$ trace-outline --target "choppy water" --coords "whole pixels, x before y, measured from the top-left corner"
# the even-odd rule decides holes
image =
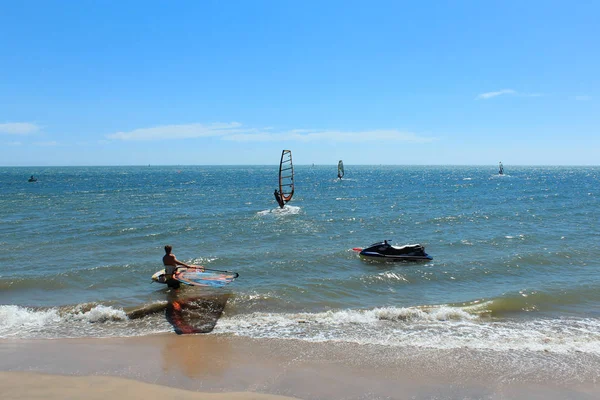
[[[296,166],[296,195],[284,210],[279,210],[272,194],[277,182],[277,166],[230,166],[0,168],[0,338],[47,338],[93,336],[134,336],[174,331],[162,312],[169,296],[165,286],[150,282],[150,276],[160,268],[164,244],[173,244],[176,256],[185,262],[238,272],[241,276],[224,291],[232,295],[213,332],[259,337],[293,338],[310,341],[345,341],[393,346],[413,345],[434,348],[470,347],[495,350],[514,349],[600,353],[600,224],[599,199],[600,167],[505,167],[505,176],[497,175],[496,167],[347,166],[344,180],[337,180],[337,166]],[[422,243],[434,261],[416,264],[371,263],[360,260],[352,247],[364,247],[385,238],[397,244]],[[201,294],[203,289],[185,287],[184,295]],[[39,179],[34,183],[26,182],[31,173]]]

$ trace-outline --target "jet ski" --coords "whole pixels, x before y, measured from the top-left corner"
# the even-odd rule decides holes
[[[434,259],[426,253],[425,254],[424,246],[417,244],[410,244],[402,246],[394,246],[389,244],[387,240],[375,243],[364,249],[356,248],[353,250],[360,251],[359,256],[363,259],[381,261],[428,261]]]

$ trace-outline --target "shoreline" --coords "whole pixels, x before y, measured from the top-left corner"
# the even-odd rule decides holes
[[[225,335],[189,335],[162,334],[142,337],[32,340],[0,339],[0,390],[5,393],[19,387],[19,399],[35,397],[35,385],[25,383],[45,382],[45,387],[59,398],[65,398],[61,387],[90,387],[102,378],[108,390],[120,390],[127,386],[135,393],[146,393],[160,390],[145,384],[159,385],[164,390],[184,390],[196,396],[225,393],[230,397],[269,399],[261,396],[282,396],[307,400],[318,399],[441,398],[529,398],[540,395],[547,399],[590,399],[600,397],[600,356],[585,354],[559,354],[547,352],[495,352],[466,349],[438,350],[422,348],[392,348],[384,346],[361,346],[351,343],[330,342],[324,343],[277,339],[254,339]],[[61,379],[81,377],[68,382]]]

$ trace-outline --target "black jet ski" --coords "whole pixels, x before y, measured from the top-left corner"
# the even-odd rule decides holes
[[[382,261],[428,261],[434,259],[426,253],[425,254],[424,246],[417,244],[398,246],[390,245],[386,239],[384,241],[375,243],[364,249],[354,249],[356,250],[360,250],[359,256],[364,259]]]

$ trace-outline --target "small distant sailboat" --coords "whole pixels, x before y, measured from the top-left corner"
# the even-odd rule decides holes
[[[504,170],[502,162],[499,162],[499,175],[503,175],[504,174]]]
[[[37,180],[38,179],[33,176],[35,175],[31,175],[31,176],[28,180],[28,182],[36,182]]]
[[[338,175],[337,173],[338,179],[340,179],[341,180],[344,175],[344,168],[343,161],[341,160],[339,160],[338,165]]]
[[[280,161],[279,172],[279,188],[275,190],[274,195],[281,209],[282,207],[292,199],[294,192],[294,171],[291,152],[290,150],[283,150]]]

